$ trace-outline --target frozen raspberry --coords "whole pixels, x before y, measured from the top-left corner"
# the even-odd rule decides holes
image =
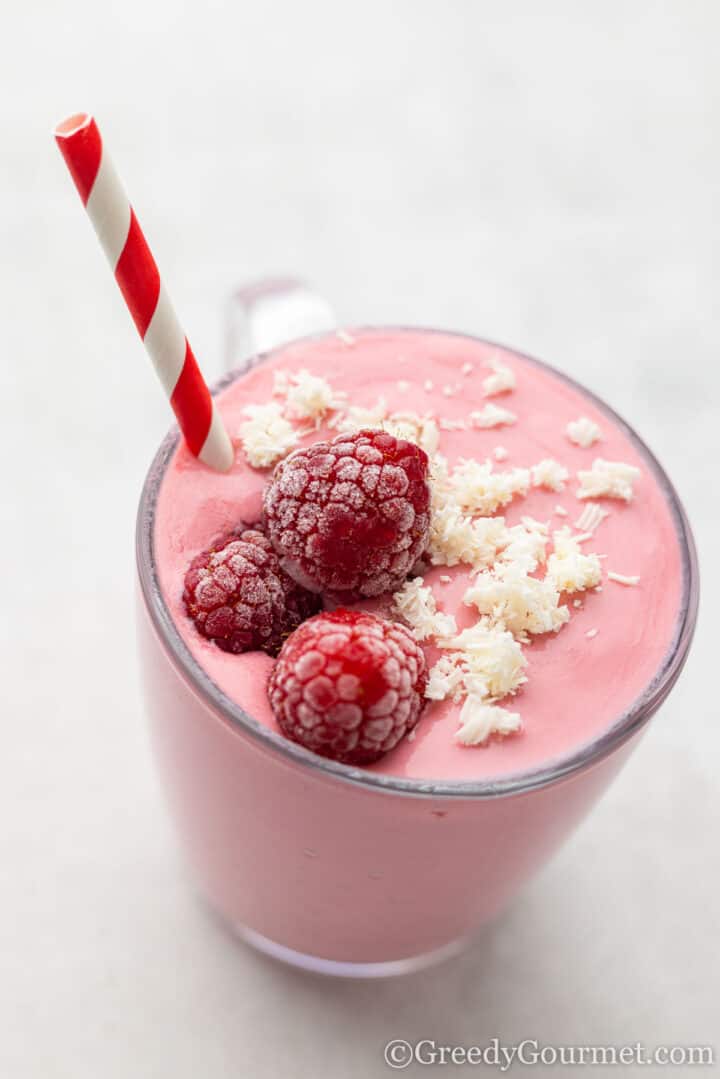
[[[305,619],[319,610],[319,598],[301,587],[283,571],[268,539],[257,527],[243,525],[221,537],[207,550],[195,558],[186,573],[183,598],[187,611],[200,633],[226,652],[239,653],[250,650],[262,650],[274,656],[290,633]]]
[[[394,747],[417,723],[424,705],[427,670],[423,652],[404,626],[366,613],[339,608],[329,613],[320,613],[303,624],[285,642],[269,679],[269,699],[276,719],[284,735],[323,756],[350,764],[369,764]]]
[[[304,587],[327,594],[339,602],[348,602],[398,589],[427,547],[429,525],[428,456],[418,446],[381,431],[364,430],[352,435],[345,435],[294,452],[277,466],[264,498],[264,517],[267,533],[287,572]]]

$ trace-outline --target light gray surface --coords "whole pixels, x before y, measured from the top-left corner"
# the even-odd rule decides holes
[[[385,1075],[380,1052],[390,1036],[468,1044],[537,1037],[545,1042],[703,1044],[717,1040],[718,780],[717,640],[719,503],[712,467],[720,450],[718,335],[718,6],[713,3],[390,3],[150,4],[96,5],[83,0],[71,6],[34,3],[3,8],[0,170],[2,526],[3,742],[0,758],[0,1074],[16,1079],[276,1076]],[[516,344],[575,374],[631,419],[661,457],[684,497],[704,556],[704,618],[685,676],[637,753],[588,823],[497,926],[460,960],[407,981],[377,986],[304,979],[233,945],[196,904],[181,869],[149,758],[136,681],[131,583],[133,512],[144,472],[169,413],[49,135],[54,121],[76,108],[91,108],[99,118],[207,373],[220,370],[220,300],[239,281],[279,270],[301,273],[320,286],[347,321],[404,321],[455,327]]]

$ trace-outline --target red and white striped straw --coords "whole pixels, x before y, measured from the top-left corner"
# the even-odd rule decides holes
[[[92,116],[82,113],[67,118],[56,127],[54,135],[106,255],[133,319],[168,396],[189,449],[206,465],[223,473],[231,467],[234,455],[231,442],[159,274],[157,266]]]

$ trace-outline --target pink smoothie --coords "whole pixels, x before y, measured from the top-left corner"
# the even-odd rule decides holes
[[[651,466],[616,420],[560,377],[517,354],[461,336],[417,331],[353,331],[351,339],[334,335],[289,345],[231,383],[217,399],[230,434],[238,432],[246,405],[271,402],[274,371],[307,369],[346,393],[350,404],[371,407],[382,394],[391,409],[462,421],[488,403],[481,384],[489,357],[499,358],[516,372],[517,388],[491,402],[517,414],[517,424],[494,429],[441,431],[440,450],[452,465],[459,457],[486,459],[501,445],[509,456],[495,467],[532,466],[544,458],[555,458],[568,468],[572,477],[560,494],[536,488],[500,511],[511,526],[525,514],[550,523],[551,530],[574,523],[586,504],[576,499],[575,471],[589,468],[596,457],[637,465],[642,471],[633,502],[602,501],[611,513],[584,548],[604,555],[602,591],[584,592],[580,609],[568,600],[572,620],[557,633],[537,638],[526,647],[528,684],[504,706],[522,714],[523,731],[479,747],[464,747],[454,740],[461,704],[429,702],[412,741],[405,740],[369,771],[411,779],[490,780],[535,770],[572,755],[612,727],[645,692],[663,666],[676,638],[682,593],[681,551],[672,511]],[[277,730],[266,696],[266,683],[273,661],[262,653],[229,655],[201,637],[185,614],[181,598],[184,575],[189,562],[217,536],[241,520],[257,521],[268,472],[250,468],[240,447],[230,475],[216,475],[197,462],[181,442],[170,461],[158,495],[154,542],[160,587],[171,616],[189,652],[221,690],[262,725]],[[435,567],[425,575],[443,611],[454,614],[461,629],[477,619],[476,609],[463,606],[462,598],[471,581],[469,566]],[[600,424],[604,439],[588,449],[573,445],[564,434],[567,423],[584,415]],[[640,584],[630,588],[606,579],[607,571],[640,576]],[[335,436],[335,431],[322,427],[300,444]],[[429,647],[428,660],[433,663],[440,653]],[[567,509],[567,518],[555,514],[558,505]]]

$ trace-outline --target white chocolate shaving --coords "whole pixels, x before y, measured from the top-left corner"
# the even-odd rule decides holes
[[[425,586],[422,576],[408,581],[404,585],[393,597],[394,607],[411,629],[418,642],[431,637],[446,637],[455,633],[457,629],[454,617],[437,611],[436,602],[431,587]]]
[[[242,412],[249,418],[239,426],[239,435],[243,449],[250,465],[255,468],[269,468],[294,448],[297,444],[299,436],[293,426],[283,415],[281,405],[272,402],[264,405],[246,405]]]
[[[577,475],[580,485],[577,495],[578,499],[587,499],[604,497],[619,499],[628,502],[632,501],[633,495],[633,485],[639,478],[641,473],[639,468],[622,462],[612,462],[599,458],[594,461],[591,469],[578,471]]]
[[[607,573],[607,579],[625,586],[637,586],[640,582],[640,576],[636,575],[625,575],[611,571]]]
[[[516,379],[513,370],[496,358],[492,358],[487,365],[493,373],[484,378],[482,383],[484,395],[488,397],[508,392],[514,389],[516,385]]]
[[[588,418],[583,416],[576,420],[569,423],[566,428],[566,434],[569,440],[575,444],[583,448],[588,448],[602,438],[602,432],[599,426]]]
[[[516,424],[517,416],[510,411],[497,406],[491,403],[487,403],[481,410],[477,410],[470,413],[470,419],[473,427],[481,429],[488,429],[506,425]]]
[[[541,487],[555,492],[562,491],[569,476],[569,471],[564,466],[554,459],[547,458],[542,460],[531,469],[533,487]]]

